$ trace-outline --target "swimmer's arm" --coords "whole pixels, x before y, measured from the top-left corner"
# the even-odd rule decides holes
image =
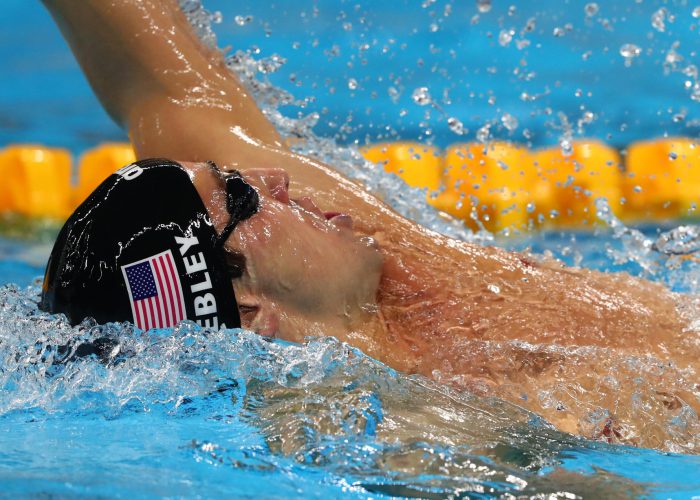
[[[128,128],[137,147],[149,149],[169,149],[177,146],[185,134],[177,132],[185,125],[190,149],[199,149],[205,133],[209,147],[218,137],[212,135],[216,128],[238,129],[242,138],[248,137],[265,145],[282,147],[279,136],[240,83],[226,68],[222,54],[203,45],[190,26],[175,0],[42,0],[57,22],[103,106],[117,123]],[[151,124],[150,114],[160,122]],[[190,128],[183,121],[196,122]]]
[[[280,167],[288,171],[292,180],[290,191],[293,196],[313,196],[322,210],[339,211],[358,216],[371,224],[386,224],[388,216],[395,223],[402,219],[365,191],[327,166],[309,158],[291,153],[244,87],[226,67],[221,53],[204,46],[191,28],[176,0],[42,0],[56,20],[104,107],[115,120],[128,129],[138,157],[166,157],[192,161],[213,160],[225,168]]]

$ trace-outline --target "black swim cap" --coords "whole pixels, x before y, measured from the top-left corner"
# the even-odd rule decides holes
[[[73,213],[60,232],[47,265],[40,307],[46,311],[65,314],[73,325],[90,316],[100,323],[128,320],[143,329],[170,327],[187,318],[207,327],[240,327],[240,318],[221,243],[204,205],[188,173],[180,164],[164,159],[149,159],[128,165],[106,179]]]

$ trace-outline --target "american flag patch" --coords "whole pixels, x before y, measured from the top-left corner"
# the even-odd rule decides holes
[[[155,328],[165,328],[173,326],[182,320],[186,319],[186,309],[181,285],[171,250],[168,250],[154,256],[123,266],[122,270],[128,291],[135,325],[144,330]]]

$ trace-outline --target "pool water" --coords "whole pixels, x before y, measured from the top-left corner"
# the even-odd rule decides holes
[[[209,332],[186,323],[170,331],[138,332],[132,326],[83,324],[71,329],[61,317],[38,312],[39,280],[51,241],[26,236],[0,239],[0,486],[10,496],[47,496],[360,497],[490,497],[494,495],[687,498],[700,495],[700,459],[695,442],[682,441],[698,424],[697,415],[678,412],[667,424],[678,433],[659,451],[586,440],[558,432],[537,417],[510,403],[461,392],[423,378],[403,375],[330,338],[312,339],[302,345],[273,342],[240,330]],[[460,225],[447,223],[424,205],[423,195],[364,163],[356,150],[309,132],[317,111],[321,131],[345,142],[386,134],[445,143],[461,139],[446,124],[447,115],[458,115],[471,132],[507,112],[521,118],[517,132],[495,123],[490,132],[539,144],[558,142],[566,131],[549,119],[561,111],[577,117],[576,85],[594,87],[589,107],[601,118],[585,131],[623,144],[653,131],[692,134],[693,103],[674,72],[654,80],[665,91],[662,101],[640,86],[635,103],[630,90],[609,106],[597,79],[578,69],[583,51],[571,40],[584,38],[604,68],[621,72],[618,42],[651,31],[647,51],[630,65],[630,71],[661,71],[656,51],[668,50],[670,37],[691,37],[692,9],[678,5],[673,24],[664,13],[665,31],[649,26],[649,16],[663,6],[645,4],[638,9],[600,3],[601,15],[591,19],[584,11],[585,2],[545,2],[533,13],[496,3],[475,22],[476,6],[455,6],[447,17],[445,2],[379,2],[357,9],[355,4],[322,2],[286,9],[283,17],[271,6],[239,3],[234,13],[224,1],[206,3],[225,12],[221,44],[231,35],[243,48],[259,45],[230,62],[247,79],[262,79],[255,94],[282,131],[305,136],[304,151],[325,159],[378,192],[398,210],[428,226],[459,238],[552,254],[570,264],[628,273],[660,282],[690,298],[700,292],[700,268],[695,247],[673,232],[678,223],[629,229],[601,209],[604,228],[594,232],[553,232],[502,241],[489,234],[470,235]],[[33,140],[81,151],[98,140],[122,136],[101,113],[64,49],[56,49],[57,35],[35,3],[8,1],[0,50],[12,55],[14,82],[1,84],[2,141]],[[500,78],[519,56],[513,41],[503,46],[495,39],[512,24],[522,27],[533,14],[540,26],[531,37],[531,46],[576,55],[538,81]],[[395,45],[393,69],[405,85],[399,97],[374,103],[375,84],[389,94],[385,80],[370,81],[368,75],[384,75],[369,62],[362,64],[362,39],[381,52],[384,44]],[[412,86],[426,85],[434,90],[445,74],[455,103],[424,108],[411,103]],[[306,119],[290,121],[276,111],[290,99],[280,85],[294,91],[299,78],[306,82],[299,90],[318,97],[302,104]],[[79,344],[106,336],[118,339],[107,361],[73,356]],[[440,43],[455,37],[457,49],[481,54],[465,74]],[[538,84],[551,89],[541,100],[523,101],[508,91],[509,86]],[[13,45],[34,22],[45,23],[27,53]],[[291,69],[295,49],[328,76],[307,76],[309,65]],[[448,53],[442,68],[422,72],[438,49]],[[276,60],[264,59],[273,51],[289,54],[290,63],[272,73]],[[38,81],[56,76],[61,90],[51,97]],[[668,255],[658,250],[670,242],[686,247],[686,255]],[[675,121],[660,108],[685,111],[686,120]],[[544,66],[553,53],[539,54],[529,64]],[[485,85],[470,98],[468,85]],[[599,40],[612,26],[612,42]],[[310,36],[299,31],[310,25],[317,31]],[[548,37],[559,26],[565,35]],[[499,106],[489,104],[490,91]],[[333,105],[343,101],[353,110]],[[641,110],[630,120],[628,110]],[[575,29],[565,28],[575,18]]]

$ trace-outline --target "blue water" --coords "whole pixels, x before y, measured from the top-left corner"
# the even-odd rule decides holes
[[[432,140],[441,145],[475,137],[476,130],[490,122],[493,136],[540,145],[557,143],[562,136],[562,113],[573,129],[573,136],[594,136],[617,146],[665,134],[697,136],[700,131],[700,105],[691,98],[682,69],[697,61],[693,53],[697,45],[699,19],[692,17],[692,1],[598,2],[599,14],[588,18],[584,12],[585,0],[543,0],[524,4],[494,1],[491,11],[472,21],[477,12],[474,2],[373,1],[364,3],[326,0],[306,3],[209,0],[205,6],[224,13],[224,21],[215,27],[222,47],[259,52],[258,57],[282,56],[287,62],[268,78],[275,84],[291,91],[306,107],[288,107],[288,114],[316,112],[322,116],[315,131],[345,142],[394,138]],[[78,153],[103,140],[127,139],[99,107],[63,39],[38,1],[5,0],[0,25],[0,143],[37,142],[65,146]],[[410,96],[418,87],[427,87],[442,111],[414,103]],[[675,18],[661,32],[651,26],[651,15],[663,7]],[[627,68],[618,50],[628,42],[640,47],[643,53]],[[684,58],[675,71],[665,72],[664,61],[674,42],[680,43],[675,51]],[[457,117],[470,132],[462,136],[450,132],[445,117]],[[520,126],[510,133],[499,121],[506,112],[517,118]],[[512,29],[516,32],[508,46],[498,44],[499,32]],[[595,114],[593,122],[578,129],[577,122],[586,110]],[[253,19],[242,27],[234,21],[236,15]],[[522,93],[545,95],[535,100],[522,100]],[[515,42],[523,37],[531,44],[519,50]],[[530,19],[534,19],[534,29],[520,37]],[[564,36],[554,36],[554,28],[564,28]],[[349,89],[349,79],[357,80],[356,90]],[[447,5],[451,5],[451,13],[445,17]],[[510,5],[517,7],[509,16]]]
[[[303,346],[267,341],[245,331],[206,332],[186,324],[172,331],[144,334],[124,325],[70,327],[61,319],[37,311],[38,282],[49,247],[44,243],[0,238],[0,458],[0,491],[10,496],[88,496],[317,497],[448,496],[485,497],[505,493],[525,495],[571,492],[590,498],[633,496],[687,498],[700,495],[700,457],[591,442],[556,432],[533,415],[507,403],[457,392],[420,378],[404,376],[331,339],[311,340]],[[280,54],[288,61],[267,79],[306,102],[283,108],[289,115],[320,113],[315,131],[345,143],[395,137],[447,143],[473,138],[477,129],[490,122],[492,135],[542,146],[562,139],[562,115],[573,125],[572,136],[595,136],[616,145],[663,134],[697,135],[698,106],[683,85],[688,78],[676,72],[664,74],[663,59],[674,41],[688,64],[698,34],[691,6],[680,2],[600,2],[600,13],[589,20],[582,9],[587,2],[546,0],[508,12],[508,4],[497,2],[473,24],[474,2],[456,3],[445,17],[447,2],[320,2],[300,4],[210,1],[205,4],[226,14],[217,30],[220,44],[250,51],[257,58]],[[77,154],[103,140],[126,139],[103,112],[39,1],[5,0],[0,31],[0,143],[31,142],[68,147]],[[647,277],[680,292],[700,292],[700,266],[691,260],[663,256],[649,249],[665,228],[648,226],[641,232],[627,228],[598,233],[553,232],[522,240],[496,241],[503,246],[552,253],[568,263]],[[108,334],[119,340],[119,349],[106,365],[92,358],[71,359],[56,348]],[[650,15],[663,6],[676,16],[663,33],[651,26]],[[644,52],[626,68],[618,49],[625,43],[637,43]],[[415,88],[427,86],[437,105],[418,106],[410,97]],[[525,37],[531,45],[519,51],[515,44],[521,30],[533,16],[537,27]],[[470,132],[461,137],[447,128],[446,117],[457,117]],[[499,31],[513,27],[517,34],[505,48],[498,43]],[[407,191],[388,187],[383,191],[391,198],[418,199]],[[506,111],[518,119],[519,126],[510,132],[500,121]],[[586,109],[596,114],[591,124],[575,125]],[[253,17],[243,27],[233,21],[236,15]],[[522,93],[547,94],[533,101],[521,99]],[[556,27],[565,29],[562,37],[552,35]]]

